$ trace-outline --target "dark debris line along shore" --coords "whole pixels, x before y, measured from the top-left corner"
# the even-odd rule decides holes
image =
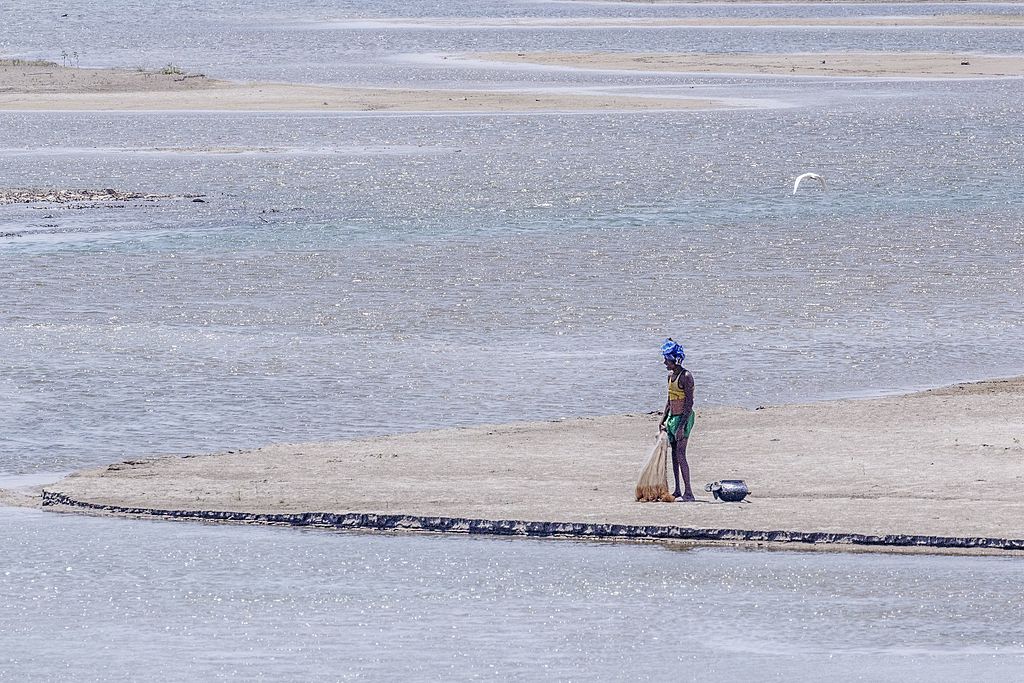
[[[255,513],[224,511],[184,510],[166,510],[105,505],[74,500],[65,494],[43,490],[42,496],[43,506],[64,506],[153,518],[203,520],[223,522],[386,531],[396,530],[534,537],[563,537],[587,539],[718,541],[857,545],[855,546],[923,547],[953,549],[987,549],[1024,550],[1024,539],[1004,539],[984,537],[951,537],[896,534],[876,535],[771,530],[705,529],[670,526],[658,526],[471,519],[467,518],[359,513]]]
[[[64,203],[83,201],[115,201],[198,198],[204,195],[170,195],[122,191],[113,189],[51,189],[29,188],[0,188],[0,205],[22,203],[46,202],[59,204]]]

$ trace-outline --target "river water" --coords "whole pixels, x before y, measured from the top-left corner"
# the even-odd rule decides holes
[[[656,546],[432,536],[387,536],[159,522],[122,522],[17,510],[0,533],[0,543],[18,561],[0,574],[0,622],[7,644],[0,667],[13,680],[136,680],[152,671],[159,680],[395,680],[537,679],[688,680],[735,676],[763,680],[959,680],[982,673],[1014,680],[1024,665],[1021,583],[1024,570],[1018,558],[894,556],[701,549],[680,551]]]
[[[754,405],[899,391],[1024,372],[1020,350],[1024,315],[1024,144],[1022,79],[910,80],[727,77],[521,68],[439,59],[439,53],[505,50],[806,52],[836,50],[1021,54],[1024,29],[567,27],[565,21],[711,16],[754,17],[1022,13],[1021,4],[832,4],[819,6],[538,2],[276,2],[236,3],[22,3],[0,10],[0,55],[70,61],[85,66],[178,66],[224,78],[315,83],[655,94],[667,91],[727,99],[734,107],[716,111],[509,114],[117,113],[0,112],[0,149],[5,185],[105,188],[205,196],[206,203],[172,200],[76,209],[39,205],[0,206],[0,312],[0,473],[17,481],[146,454],[192,452],[456,425],[658,409],[665,380],[656,349],[668,334],[686,343],[700,403]],[[885,678],[892,672],[1005,671],[1019,665],[1021,617],[1012,586],[1020,577],[1015,563],[991,558],[884,557],[667,550],[649,547],[326,534],[75,519],[5,509],[1,618],[0,677],[134,678],[148,660],[177,678],[494,677],[664,677],[669,672],[806,672],[808,663],[847,677]],[[827,175],[830,189],[790,195],[793,177],[809,170]]]

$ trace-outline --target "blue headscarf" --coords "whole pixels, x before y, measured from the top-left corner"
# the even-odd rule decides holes
[[[685,358],[685,352],[683,346],[674,341],[668,337],[662,345],[661,350],[664,357],[677,363],[681,363]]]

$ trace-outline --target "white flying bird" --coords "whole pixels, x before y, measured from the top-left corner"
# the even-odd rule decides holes
[[[816,180],[820,183],[823,190],[827,189],[826,182],[824,177],[815,173],[804,173],[796,178],[793,187],[792,195],[795,195],[802,181],[806,179]]]

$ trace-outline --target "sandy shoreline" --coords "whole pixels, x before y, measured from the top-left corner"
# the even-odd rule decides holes
[[[845,27],[970,28],[1012,28],[1024,26],[1024,15],[994,14],[934,14],[936,15],[813,17],[588,17],[400,17],[384,19],[330,22],[332,26],[345,26],[369,29],[418,28],[458,29],[465,28],[607,28],[736,27],[816,27],[839,28]]]
[[[125,69],[83,69],[42,62],[25,63],[0,60],[0,111],[181,111],[503,112],[709,109],[738,106],[733,102],[704,98],[623,95],[571,92],[342,87],[279,83],[236,83],[168,69],[159,73]],[[510,52],[453,54],[451,62],[462,61],[583,69],[743,75],[940,78],[1016,77],[1024,75],[1024,56],[984,56],[964,54],[827,53],[815,54],[673,54]]]
[[[0,111],[154,111],[177,110],[226,111],[323,111],[478,112],[629,110],[705,109],[724,107],[723,102],[705,98],[616,96],[548,92],[336,87],[278,83],[238,83],[213,79],[197,74],[165,73],[118,69],[82,69],[51,64],[16,64],[0,62]]]
[[[93,505],[187,511],[233,511],[258,514],[351,513],[489,520],[801,532],[811,533],[1024,539],[1024,503],[1016,491],[1024,482],[1024,386],[1023,378],[956,386],[897,397],[769,407],[754,411],[725,407],[698,409],[698,425],[692,442],[691,465],[700,503],[692,504],[635,503],[632,490],[655,431],[657,415],[633,415],[446,430],[343,442],[276,445],[254,450],[203,456],[130,461],[75,474],[45,489]],[[753,491],[748,504],[717,503],[701,489],[707,482],[730,478],[745,479]]]
[[[464,58],[482,61],[552,66],[585,69],[688,73],[798,76],[940,78],[1024,77],[1024,56],[1000,56],[936,53],[831,53],[799,54],[723,54],[701,53],[682,54],[580,53],[564,53],[542,52],[520,53],[468,53]]]

